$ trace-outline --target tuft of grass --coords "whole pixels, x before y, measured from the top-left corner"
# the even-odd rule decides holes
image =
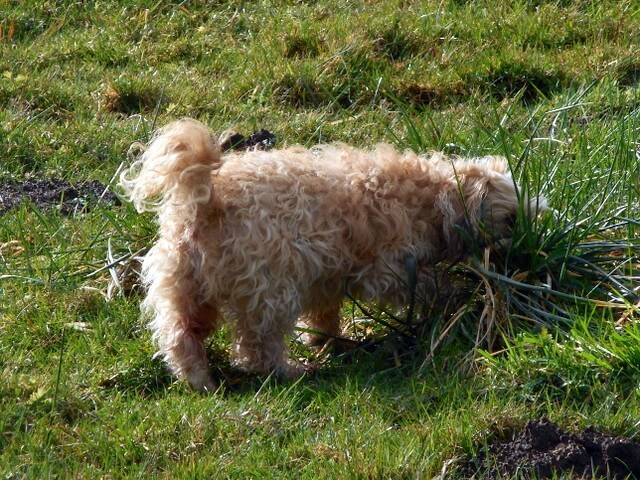
[[[413,108],[419,110],[427,108],[442,108],[448,105],[452,105],[468,94],[461,82],[453,84],[439,84],[435,85],[420,83],[410,83],[400,86],[393,95],[396,99],[401,100]]]
[[[497,390],[513,388],[524,398],[533,398],[543,394],[547,401],[558,401],[568,406],[579,405],[587,398],[596,404],[617,395],[625,398],[634,392],[640,376],[638,342],[638,326],[636,322],[617,326],[614,322],[595,324],[580,318],[563,334],[553,334],[544,328],[539,334],[520,333],[509,343],[502,355],[492,355],[482,351],[482,362],[490,366]],[[584,310],[593,316],[593,311]]]
[[[168,99],[165,99],[162,90],[149,85],[143,84],[125,79],[120,79],[118,82],[110,83],[106,86],[102,96],[102,107],[109,112],[130,115],[142,113],[150,113],[161,108]]]
[[[567,74],[554,66],[536,64],[535,60],[525,54],[521,58],[508,58],[498,61],[496,65],[491,65],[488,70],[484,72],[476,68],[464,75],[463,83],[470,88],[476,89],[499,101],[509,98],[516,97],[527,103],[535,103],[542,98],[550,98],[568,84]]]
[[[290,58],[310,58],[317,57],[323,49],[325,42],[315,34],[307,31],[303,32],[298,30],[291,33],[287,33],[283,39],[285,47],[285,57]]]
[[[640,292],[637,287],[640,276],[640,241],[637,236],[639,195],[637,154],[625,141],[640,126],[636,112],[632,110],[627,122],[610,124],[607,130],[600,132],[602,140],[596,149],[572,138],[575,125],[570,112],[577,109],[579,97],[571,96],[568,104],[538,114],[528,121],[533,122],[532,136],[524,142],[507,131],[497,130],[503,138],[503,147],[516,177],[524,187],[520,193],[523,199],[535,199],[544,193],[552,210],[530,218],[521,211],[509,242],[485,238],[490,246],[482,250],[475,248],[473,239],[469,239],[469,248],[474,252],[468,261],[457,265],[442,265],[435,268],[452,274],[453,286],[445,289],[442,297],[417,299],[417,307],[406,310],[360,309],[395,341],[399,334],[405,348],[421,344],[426,350],[426,362],[430,361],[437,347],[451,342],[451,338],[467,338],[469,351],[465,358],[473,359],[479,350],[500,350],[522,331],[542,331],[567,332],[575,322],[585,318],[585,310],[592,316],[611,319],[622,327],[640,316]],[[575,181],[561,160],[582,152],[582,168],[590,168],[594,175]],[[538,162],[539,150],[557,156],[551,165],[545,165],[550,175],[543,182],[538,173],[542,167]],[[426,143],[423,137],[430,133],[411,124],[415,137],[410,138],[416,148]],[[411,291],[411,270],[407,267],[407,288]]]
[[[421,40],[416,34],[406,31],[401,26],[400,21],[397,17],[394,21],[389,23],[388,26],[381,31],[377,30],[370,32],[370,35],[373,39],[374,51],[378,54],[385,56],[393,62],[400,61],[417,54],[423,54],[424,47]]]

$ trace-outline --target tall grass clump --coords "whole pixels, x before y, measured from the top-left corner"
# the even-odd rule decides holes
[[[489,247],[479,250],[469,238],[470,259],[454,265],[439,265],[437,271],[450,278],[452,285],[434,299],[416,298],[416,304],[398,312],[383,308],[356,306],[386,330],[425,347],[428,360],[436,348],[454,338],[466,338],[472,347],[466,357],[473,358],[480,349],[497,350],[522,331],[548,331],[568,332],[577,319],[583,319],[586,311],[599,318],[604,315],[621,325],[640,314],[640,239],[637,233],[640,222],[639,155],[631,141],[640,129],[640,114],[631,108],[619,121],[599,125],[597,132],[582,120],[589,88],[566,96],[563,104],[545,111],[534,112],[525,126],[530,132],[528,138],[501,127],[509,113],[496,120],[497,128],[485,132],[485,139],[474,138],[472,143],[463,137],[443,146],[466,155],[505,154],[520,185],[522,198],[539,199],[540,215],[528,219],[521,210],[509,242],[488,238]],[[411,117],[414,112],[409,109],[404,111],[412,148],[421,150],[432,130],[417,128]],[[407,288],[413,288],[411,266],[407,266]],[[584,128],[592,130],[588,136],[581,134]]]

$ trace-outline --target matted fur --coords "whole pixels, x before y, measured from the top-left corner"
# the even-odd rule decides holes
[[[344,145],[320,145],[310,149],[295,147],[277,151],[252,151],[222,155],[220,146],[203,124],[186,118],[160,129],[143,155],[122,177],[121,186],[139,211],[152,210],[158,212],[160,236],[144,260],[143,275],[148,292],[142,306],[149,316],[155,342],[173,372],[199,390],[215,389],[208,368],[204,340],[225,318],[235,326],[235,360],[246,369],[294,377],[304,372],[304,367],[288,357],[286,340],[300,317],[313,329],[333,336],[340,332],[339,309],[346,291],[365,299],[401,304],[407,302],[408,290],[401,274],[408,258],[414,258],[422,274],[439,261],[465,256],[460,227],[477,239],[480,223],[495,236],[506,236],[518,209],[518,192],[504,159],[493,157],[464,160],[436,154],[421,157],[411,152],[400,153],[388,145],[379,145],[369,152]]]

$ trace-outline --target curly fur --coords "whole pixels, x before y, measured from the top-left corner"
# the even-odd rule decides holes
[[[504,159],[493,157],[464,160],[436,154],[421,157],[411,152],[400,153],[387,144],[365,151],[341,144],[317,146],[311,149],[295,147],[277,151],[252,151],[222,156],[220,145],[202,123],[185,118],[160,129],[139,161],[122,177],[121,186],[139,211],[152,210],[158,212],[160,236],[144,260],[143,275],[148,292],[142,308],[152,317],[150,325],[154,339],[173,372],[199,390],[215,389],[209,372],[204,342],[224,318],[235,325],[235,360],[246,369],[294,377],[304,372],[304,367],[288,358],[286,340],[299,318],[316,330],[335,336],[340,330],[339,311],[347,284],[350,292],[365,299],[402,304],[408,302],[406,285],[399,277],[409,256],[417,261],[420,273],[442,260],[457,259],[465,255],[465,243],[458,232],[461,228],[480,241],[479,227],[482,223],[492,235],[507,236],[518,207],[518,191]]]

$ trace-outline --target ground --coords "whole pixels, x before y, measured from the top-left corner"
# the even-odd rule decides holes
[[[516,474],[532,475],[536,478],[549,478],[558,473],[570,474],[574,478],[608,478],[613,479],[640,478],[640,443],[629,439],[603,434],[590,427],[579,434],[569,434],[550,421],[543,419],[527,423],[524,429],[512,434],[509,441],[491,444],[475,457],[464,461],[461,467],[461,474],[468,478],[472,478],[479,473],[488,479],[497,479]],[[0,215],[28,200],[39,209],[56,208],[66,214],[88,209],[98,200],[119,206],[119,200],[105,185],[97,181],[82,182],[75,184],[55,178],[0,183]],[[258,136],[255,134],[247,138],[242,137],[238,148],[246,148]]]
[[[481,472],[486,479],[498,479],[517,474],[524,475],[524,478],[551,478],[555,474],[569,474],[574,479],[591,478],[624,479],[629,478],[640,478],[640,443],[629,439],[603,434],[590,427],[578,434],[569,434],[557,425],[545,419],[528,422],[525,427],[514,435],[510,441],[490,445],[476,457],[466,461],[462,468],[462,473],[468,479]]]
[[[120,202],[107,186],[95,180],[73,183],[55,177],[51,178],[31,179],[18,182],[0,182],[0,215],[21,204],[27,200],[40,209],[51,208],[59,208],[63,214],[67,214],[88,209],[93,204],[98,201],[119,205]],[[246,137],[238,132],[231,132],[223,145],[225,149],[241,150],[250,148],[269,149],[275,144],[276,138],[274,134],[265,129],[261,129]]]
[[[20,205],[25,201],[29,201],[39,209],[52,208],[58,208],[62,213],[67,214],[87,209],[97,201],[103,201],[115,204],[119,204],[117,197],[107,189],[105,185],[97,181],[80,182],[75,184],[56,178],[49,178],[45,179],[30,179],[18,182],[0,182],[0,216],[11,209]]]

